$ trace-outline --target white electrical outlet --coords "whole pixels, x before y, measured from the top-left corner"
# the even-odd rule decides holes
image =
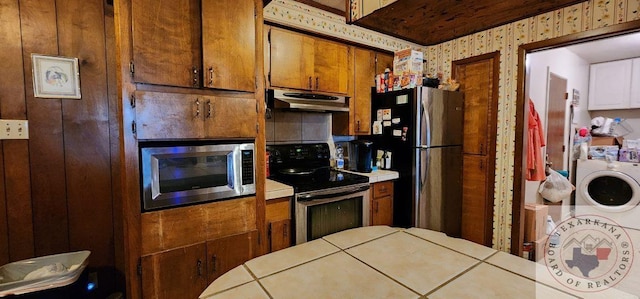
[[[29,139],[28,128],[28,120],[8,120],[2,119],[0,122],[0,140],[17,139]]]

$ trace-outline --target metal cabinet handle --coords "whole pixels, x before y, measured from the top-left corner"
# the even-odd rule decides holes
[[[360,121],[357,121],[356,124],[357,124],[356,127],[356,132],[360,132]]]
[[[316,77],[316,90],[319,90],[319,77]]]
[[[202,276],[202,261],[203,260],[199,259],[197,261],[197,270],[198,276]]]
[[[213,71],[213,67],[211,67],[207,70],[209,70],[209,80],[208,85],[209,87],[213,87],[213,75],[214,75]]]
[[[196,107],[196,112],[195,116],[196,118],[199,117],[200,113],[200,104],[199,99],[196,99],[195,103]]]
[[[310,75],[308,78],[308,83],[309,89],[312,89],[312,78]]]
[[[207,100],[207,116],[205,117],[210,118],[211,118],[212,114],[212,104],[210,100]]]
[[[214,255],[212,257],[212,273],[215,273],[217,270],[217,257],[218,256]]]
[[[199,87],[199,72],[198,68],[194,66],[193,68],[192,66],[193,80],[193,86],[195,87]]]

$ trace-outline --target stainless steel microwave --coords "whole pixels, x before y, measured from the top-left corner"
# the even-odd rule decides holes
[[[180,144],[176,145],[168,144],[143,144],[140,148],[140,163],[142,186],[142,207],[144,211],[224,199],[255,194],[255,176],[254,143],[236,143],[234,144]]]

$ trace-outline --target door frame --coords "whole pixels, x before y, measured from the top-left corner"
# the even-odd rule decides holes
[[[516,101],[516,125],[515,134],[514,169],[512,215],[511,246],[511,253],[521,257],[524,234],[524,227],[525,175],[523,166],[526,165],[526,155],[527,141],[525,129],[525,125],[528,121],[528,107],[526,99],[526,63],[525,65],[526,54],[540,51],[553,49],[595,40],[617,36],[636,32],[640,32],[640,20],[637,20],[628,22],[591,30],[531,43],[520,45],[518,48],[518,59]]]

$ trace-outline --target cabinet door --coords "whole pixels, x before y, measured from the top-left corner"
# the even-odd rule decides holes
[[[353,124],[356,135],[369,135],[371,128],[371,89],[374,85],[375,69],[375,52],[368,50],[359,48],[355,48],[354,75],[354,98],[352,99],[354,102],[354,115]]]
[[[135,97],[136,127],[138,139],[159,139],[182,138],[200,138],[204,137],[204,124],[203,119],[204,115],[203,110],[205,106],[205,98],[192,95],[170,93],[148,92],[136,92]]]
[[[298,89],[304,89],[308,90],[312,89],[314,71],[313,67],[314,40],[304,35],[275,28],[272,28],[270,35],[270,52],[271,50],[270,65],[271,73],[270,78],[271,86]]]
[[[494,204],[488,200],[494,196],[488,194],[487,182],[488,178],[487,173],[487,156],[463,155],[463,169],[464,173],[463,180],[462,227],[462,238],[487,246],[491,246],[491,240],[492,222],[493,216],[489,206]]]
[[[377,52],[376,55],[376,59],[375,74],[385,73],[384,72],[387,67],[391,72],[393,69],[393,62],[394,56],[390,54],[383,53]]]
[[[588,110],[624,109],[629,107],[631,84],[632,60],[629,59],[596,64],[592,64],[590,67]]]
[[[134,82],[187,87],[200,87],[200,68],[202,62],[201,51],[201,33],[200,0],[132,0],[132,32],[134,75]]]
[[[385,181],[372,184],[371,203],[371,225],[393,225],[393,194],[394,185],[392,181]]]
[[[227,137],[231,138],[242,137],[255,137],[257,134],[257,104],[254,98],[217,97],[207,97],[203,105],[204,123],[206,127],[206,136],[212,138]]]
[[[253,0],[228,0],[226,1],[202,1],[202,28],[203,34],[202,38],[203,54],[203,86],[212,88],[255,92],[255,65],[256,57],[255,20],[254,13],[255,9]]]
[[[206,249],[204,243],[194,245],[141,257],[142,278],[141,276],[142,286],[143,298],[167,299],[182,298],[197,298],[204,290],[208,285],[206,270]]]
[[[371,203],[371,225],[393,225],[393,201],[391,196],[387,196],[380,198],[372,199]]]
[[[637,59],[633,59],[632,66],[631,86],[630,103],[630,108],[640,108],[640,58],[635,58]]]
[[[284,220],[269,222],[268,226],[269,234],[269,247],[270,252],[280,250],[291,246],[291,219],[284,219]]]
[[[254,252],[257,247],[257,230],[245,233],[231,236],[219,239],[208,241],[206,250],[208,259],[207,272],[208,270],[208,283],[212,282],[217,278],[228,271],[240,265],[254,257]],[[198,298],[197,297],[174,297],[177,298]]]
[[[494,106],[492,98],[493,93],[492,88],[493,84],[491,76],[487,76],[487,73],[491,73],[493,69],[493,61],[488,59],[465,65],[458,68],[458,76],[465,79],[464,84],[465,101],[464,102],[464,136],[463,153],[468,154],[473,154],[484,155],[488,154],[489,142],[491,142],[489,130],[496,127],[491,128],[491,119],[495,117],[492,107]]]
[[[314,44],[314,80],[313,84],[314,90],[325,92],[347,94],[348,74],[348,55],[349,47],[345,45],[334,42],[321,39],[315,39]]]

